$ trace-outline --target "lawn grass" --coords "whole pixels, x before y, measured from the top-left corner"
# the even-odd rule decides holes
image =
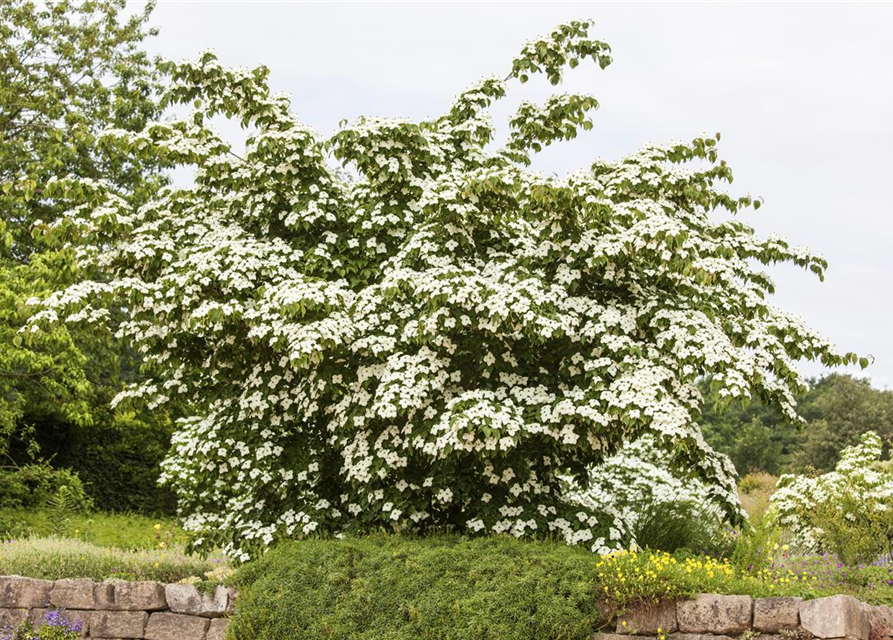
[[[166,546],[186,544],[188,536],[172,519],[156,518],[136,514],[118,513],[95,513],[70,515],[66,524],[61,530],[55,525],[53,513],[46,509],[0,509],[0,522],[4,523],[7,533],[4,537],[22,538],[30,536],[43,537],[61,534],[65,536],[100,546],[114,546],[122,549],[141,550],[159,548],[163,541]]]

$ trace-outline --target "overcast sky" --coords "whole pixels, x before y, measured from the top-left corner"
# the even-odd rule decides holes
[[[570,143],[553,146],[538,158],[537,168],[560,173],[588,166],[597,157],[617,159],[647,142],[686,140],[702,134],[722,133],[721,153],[736,173],[732,191],[762,196],[766,206],[744,218],[762,234],[775,232],[825,255],[830,263],[825,282],[792,267],[770,269],[778,288],[775,304],[799,314],[843,349],[876,358],[866,372],[878,388],[893,388],[893,85],[893,4],[725,3],[387,3],[185,2],[161,0],[152,20],[161,31],[151,44],[153,51],[174,59],[191,58],[208,47],[216,51],[225,65],[270,67],[272,88],[291,94],[296,114],[323,134],[333,132],[341,119],[367,115],[419,118],[443,113],[459,91],[482,75],[505,74],[522,43],[571,18],[596,19],[593,35],[612,44],[615,62],[605,71],[582,66],[567,76],[566,90],[592,93],[600,102],[593,131]],[[521,99],[543,100],[551,89],[543,80],[515,90],[494,115],[504,119]],[[821,374],[822,367],[808,364],[802,368],[811,375]]]

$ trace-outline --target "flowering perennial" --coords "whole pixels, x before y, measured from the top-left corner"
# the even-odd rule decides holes
[[[445,115],[424,121],[360,117],[325,140],[292,115],[287,97],[269,94],[264,67],[250,71],[223,68],[211,53],[175,67],[167,101],[195,106],[184,120],[153,124],[138,134],[110,131],[104,142],[195,167],[194,186],[166,189],[137,209],[101,184],[61,180],[47,187],[86,200],[51,231],[57,238],[88,240],[80,256],[108,278],[79,284],[51,297],[28,331],[58,320],[111,323],[106,304],[124,306],[130,318],[113,328],[142,353],[152,379],[118,397],[157,406],[177,397],[193,414],[180,422],[162,477],[177,493],[186,528],[199,532],[196,545],[221,545],[240,560],[280,537],[383,527],[399,531],[441,527],[518,536],[554,534],[601,552],[627,544],[613,514],[567,499],[564,477],[582,480],[623,443],[648,434],[711,490],[730,515],[738,511],[731,464],[707,446],[695,423],[702,400],[694,381],[708,372],[725,398],[761,396],[795,419],[793,394],[805,386],[793,363],[801,357],[831,364],[852,361],[793,316],[767,304],[772,282],[752,265],[788,261],[822,275],[826,261],[775,237],[762,240],[740,221],[713,222],[709,214],[718,207],[734,213],[759,201],[725,195],[716,184],[732,181],[731,169],[718,159],[717,136],[661,146],[648,145],[632,155],[557,178],[528,170],[531,153],[591,127],[592,96],[559,95],[538,106],[525,102],[511,120],[508,142],[496,148],[488,109],[514,83],[540,72],[557,85],[565,69],[588,59],[605,68],[611,61],[608,45],[588,37],[590,22],[572,22],[525,46],[506,77],[488,77],[458,95]],[[223,141],[209,125],[215,115],[239,120],[251,133],[243,151]]]
[[[79,640],[82,636],[82,620],[75,614],[69,614],[63,609],[50,608],[46,610],[36,624],[32,622],[30,618],[14,628],[8,628],[0,629],[0,640]]]

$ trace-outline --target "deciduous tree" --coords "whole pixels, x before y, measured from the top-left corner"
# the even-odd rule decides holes
[[[80,186],[94,198],[53,229],[58,238],[85,233],[103,248],[84,258],[114,279],[79,284],[53,296],[38,322],[105,320],[100,303],[127,304],[132,315],[116,331],[142,351],[155,377],[120,397],[156,405],[187,397],[196,414],[180,422],[164,472],[198,545],[219,544],[242,559],[278,537],[383,527],[401,531],[445,527],[471,532],[505,532],[516,536],[554,534],[600,551],[625,544],[625,533],[611,516],[566,500],[564,477],[584,482],[593,466],[646,433],[678,465],[707,483],[731,516],[738,512],[733,467],[706,444],[696,424],[702,399],[695,382],[707,373],[721,397],[760,396],[795,420],[794,395],[804,384],[794,364],[800,357],[835,364],[854,360],[768,300],[774,285],[754,263],[791,262],[822,276],[826,261],[775,236],[761,240],[740,220],[715,221],[712,210],[740,212],[758,201],[728,195],[718,187],[733,176],[717,149],[718,136],[647,147],[616,162],[596,161],[589,168],[558,178],[529,170],[531,154],[588,128],[597,101],[589,95],[558,94],[539,106],[524,102],[512,119],[507,144],[496,147],[488,107],[535,73],[558,85],[566,69],[591,60],[604,69],[611,61],[608,44],[588,37],[590,22],[572,22],[526,45],[503,76],[485,78],[460,93],[444,115],[425,121],[360,118],[325,140],[296,118],[286,97],[269,93],[266,68],[250,71],[225,69],[211,53],[174,68],[170,102],[194,105],[194,112],[182,121],[152,124],[139,134],[118,132],[114,142],[142,154],[196,166],[194,186],[169,189],[138,208],[93,183]],[[209,124],[219,115],[239,120],[251,133],[243,153],[221,139]]]

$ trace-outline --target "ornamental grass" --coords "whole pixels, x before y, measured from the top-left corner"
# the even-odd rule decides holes
[[[189,578],[200,578],[227,563],[222,557],[213,557],[204,559],[186,554],[181,546],[168,546],[147,550],[130,551],[114,547],[100,547],[74,538],[50,537],[41,538],[32,537],[0,542],[0,575],[18,575],[51,580],[70,578],[87,578],[97,581],[109,579],[136,580],[150,580],[169,583]]]

